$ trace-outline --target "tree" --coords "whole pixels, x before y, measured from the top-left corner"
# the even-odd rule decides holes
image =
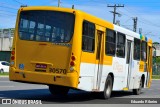
[[[159,64],[160,64],[160,57],[156,57],[156,63]]]
[[[154,42],[153,44],[160,44],[158,42]]]

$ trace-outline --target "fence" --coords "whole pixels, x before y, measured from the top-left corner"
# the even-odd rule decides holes
[[[152,73],[154,75],[160,75],[160,64],[155,64],[157,63],[153,64]]]

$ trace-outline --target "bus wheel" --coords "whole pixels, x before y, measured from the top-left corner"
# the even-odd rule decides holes
[[[103,99],[107,99],[110,98],[112,90],[112,83],[113,85],[112,77],[109,75],[108,75],[105,85],[104,91],[100,93],[100,97]]]
[[[142,87],[142,78],[140,81],[139,88],[137,89],[133,89],[133,94],[138,95],[141,93]]]
[[[60,86],[53,85],[49,85],[49,91],[50,91],[52,95],[67,95],[69,90],[69,88],[68,87]]]

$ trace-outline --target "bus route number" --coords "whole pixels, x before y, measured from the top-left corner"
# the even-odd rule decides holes
[[[66,69],[54,68],[49,68],[49,72],[51,73],[55,73],[62,74],[60,73],[66,74],[67,70]]]

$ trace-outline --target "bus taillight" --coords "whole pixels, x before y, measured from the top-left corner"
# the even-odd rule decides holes
[[[76,57],[72,54],[74,53],[72,53],[70,65],[70,71],[74,71],[75,69],[76,61],[75,63],[76,59]]]
[[[14,55],[15,55],[15,51],[12,51],[11,54]]]
[[[13,49],[13,51],[11,53],[11,61],[10,65],[13,66],[14,65],[15,55],[15,49]]]
[[[11,60],[14,60],[16,58],[13,56],[12,55]]]
[[[77,59],[75,58],[77,57],[73,56],[71,57],[72,61],[75,61]]]
[[[71,66],[75,66],[75,62],[73,61],[71,61],[70,64]]]

